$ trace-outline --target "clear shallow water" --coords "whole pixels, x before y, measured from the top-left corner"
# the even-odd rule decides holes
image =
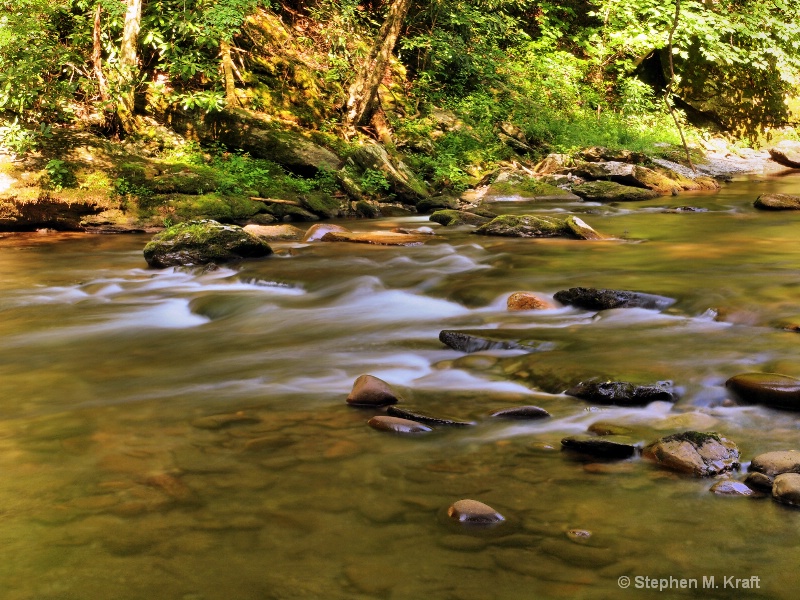
[[[586,463],[559,451],[560,439],[602,420],[623,423],[643,443],[682,429],[716,430],[739,443],[746,461],[766,450],[800,448],[797,416],[753,407],[723,407],[725,379],[745,371],[774,371],[800,377],[799,335],[775,327],[783,319],[800,319],[800,214],[755,212],[751,200],[764,191],[800,193],[800,176],[736,181],[715,195],[699,194],[617,206],[571,205],[592,227],[625,240],[600,243],[486,238],[446,228],[423,247],[383,248],[342,244],[274,243],[277,256],[211,272],[147,269],[142,257],[143,237],[9,235],[0,240],[0,591],[9,600],[47,599],[454,598],[791,597],[800,580],[795,564],[800,512],[763,500],[716,498],[707,491],[712,482],[677,476],[636,459],[619,463]],[[477,426],[411,439],[382,434],[364,425],[373,412],[351,409],[343,403],[355,377],[369,372],[394,384],[413,408],[478,422]],[[527,387],[537,371],[673,380],[683,394],[678,404],[592,410],[585,402]],[[567,308],[535,313],[507,313],[504,299],[515,290],[549,294],[578,285],[628,289],[671,296],[678,301],[668,311],[621,310],[595,314]],[[442,346],[437,333],[446,328],[518,329],[557,346],[549,353],[490,352],[467,356]],[[505,514],[508,523],[493,531],[465,531],[446,522],[445,509],[461,497],[482,500]],[[539,404],[555,418],[528,424],[487,421],[489,412],[517,404]],[[619,589],[620,576],[698,579],[698,590]],[[424,225],[424,217],[345,223],[355,229]],[[494,205],[501,212],[561,211],[564,207],[506,202]],[[724,587],[725,577],[761,577],[758,591]],[[586,544],[574,543],[566,533],[575,528],[594,532]],[[661,213],[659,207],[707,207],[708,212]],[[217,414],[235,415],[228,427],[207,418]],[[702,589],[703,577],[714,576],[718,589]]]

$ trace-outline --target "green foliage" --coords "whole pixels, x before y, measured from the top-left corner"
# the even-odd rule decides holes
[[[38,131],[32,130],[22,126],[19,121],[19,117],[15,117],[13,121],[8,122],[6,125],[0,126],[0,146],[19,154],[24,154],[37,148],[41,138],[50,137],[50,125],[41,124]]]
[[[47,174],[49,188],[54,190],[59,191],[65,188],[74,187],[76,184],[76,178],[69,164],[63,161],[58,159],[50,159],[44,168]]]
[[[359,184],[362,190],[369,195],[376,196],[384,195],[389,191],[390,186],[385,174],[382,171],[374,169],[366,169],[362,174],[359,181]]]

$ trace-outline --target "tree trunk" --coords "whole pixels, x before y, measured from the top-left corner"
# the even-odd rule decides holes
[[[104,104],[108,102],[109,98],[108,84],[102,69],[101,21],[102,5],[98,2],[95,11],[93,29],[93,44],[92,61],[94,73],[98,83],[98,87],[101,98]]]
[[[403,21],[409,8],[411,0],[393,0],[388,15],[376,38],[369,56],[364,64],[355,81],[350,87],[344,122],[349,129],[368,123],[374,111],[378,90],[401,29]]]
[[[129,134],[135,130],[134,101],[136,82],[138,75],[138,62],[137,45],[140,26],[143,0],[127,0],[127,8],[124,25],[123,36],[120,48],[119,65],[119,84],[120,97],[117,109],[117,113],[124,131]]]
[[[224,38],[220,40],[220,52],[222,69],[226,95],[226,103],[229,108],[233,108],[240,105],[235,89],[234,71],[231,53],[231,44]]]

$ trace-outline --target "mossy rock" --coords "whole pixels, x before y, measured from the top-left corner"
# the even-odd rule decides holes
[[[567,191],[554,185],[539,180],[535,178],[529,177],[530,178],[518,179],[510,178],[492,183],[486,193],[485,198],[490,199],[496,197],[517,197],[535,200],[552,200],[575,199],[574,195]]]
[[[417,212],[423,214],[432,213],[441,210],[457,210],[459,203],[457,199],[446,196],[435,196],[420,200],[416,205]]]
[[[493,235],[511,237],[520,237],[529,238],[569,236],[569,232],[563,220],[551,217],[527,215],[501,215],[477,229],[475,233],[483,235]]]
[[[263,204],[242,196],[230,196],[214,193],[200,195],[182,194],[174,194],[156,195],[146,199],[140,199],[140,207],[145,214],[150,210],[157,209],[160,213],[172,215],[174,219],[182,222],[201,219],[209,219],[228,223],[247,220],[262,212],[266,212],[266,208]]]
[[[266,256],[272,253],[270,246],[256,236],[252,235],[235,225],[226,225],[213,220],[201,220],[182,223],[171,226],[155,236],[145,247],[143,251],[145,259],[150,266],[164,268],[162,267],[228,262],[245,258]]]
[[[342,215],[343,210],[340,201],[329,194],[322,192],[311,192],[307,194],[299,195],[298,199],[302,207],[314,214],[326,219],[335,218]]]
[[[444,226],[471,225],[482,225],[488,223],[491,219],[471,212],[454,210],[440,210],[435,212],[430,216],[429,220],[440,224]]]
[[[629,186],[609,181],[592,181],[572,187],[572,191],[586,201],[605,202],[618,202],[641,201],[653,199],[661,195],[657,192],[652,190]]]

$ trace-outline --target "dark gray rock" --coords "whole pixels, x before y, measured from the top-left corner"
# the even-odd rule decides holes
[[[740,402],[750,404],[759,404],[773,408],[795,411],[800,411],[800,379],[773,373],[747,373],[734,376],[726,381],[726,387],[733,397]]]
[[[539,407],[531,405],[524,406],[520,406],[503,409],[494,412],[489,416],[496,418],[526,420],[537,420],[551,417],[549,412]]]
[[[439,335],[439,340],[450,348],[463,352],[470,353],[488,350],[505,349],[521,349],[531,351],[544,351],[554,349],[554,343],[532,340],[512,339],[496,336],[451,330],[442,330]]]
[[[624,459],[635,455],[637,451],[637,445],[613,439],[591,436],[569,436],[561,440],[562,449],[577,452],[595,457],[614,459]]]
[[[372,407],[383,406],[398,403],[399,397],[392,389],[388,383],[367,373],[358,377],[355,381],[351,391],[347,398],[347,404],[354,406],[359,406]]]
[[[693,431],[689,431],[662,438],[644,448],[643,456],[669,469],[690,474],[695,476],[706,477],[718,475],[739,468],[740,464],[739,459],[740,454],[736,444],[714,433],[704,433]]]
[[[675,402],[678,397],[674,390],[671,382],[658,382],[654,384],[647,384],[643,385],[620,381],[607,381],[589,380],[578,384],[566,390],[566,394],[597,404],[624,406],[642,406],[655,401]]]
[[[387,410],[388,415],[430,425],[460,427],[476,425],[474,422],[470,422],[432,416],[420,413],[416,411],[394,406],[389,406]]]
[[[270,246],[262,240],[235,225],[227,225],[211,220],[183,222],[173,226],[154,236],[144,249],[144,257],[149,265],[160,268],[183,265],[199,265],[232,261],[247,258],[267,256],[273,252]]]
[[[640,308],[662,310],[674,304],[675,300],[668,297],[626,290],[620,290],[577,287],[557,292],[553,297],[561,303],[591,310],[602,310],[620,308]]]

